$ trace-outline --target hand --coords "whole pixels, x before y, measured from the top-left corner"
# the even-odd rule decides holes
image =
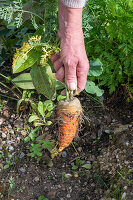
[[[61,52],[52,56],[51,59],[54,65],[55,70],[57,79],[61,81],[65,81],[67,85],[68,89],[73,90],[77,89],[79,94],[85,87],[87,78],[87,74],[89,69],[89,64],[85,49],[83,34],[82,29],[82,9],[74,9],[68,8],[61,4],[59,8],[59,19],[60,27],[58,33],[58,35],[60,39],[61,45],[60,43],[61,51]]]
[[[67,85],[68,89],[73,90],[74,90],[77,88],[79,94],[85,87],[87,78],[87,74],[89,69],[89,64],[85,49],[83,35],[82,31],[78,33],[73,33],[63,36],[62,35],[59,30],[58,34],[61,42],[61,50],[60,54],[56,54],[52,56],[52,62],[53,62],[56,73],[56,78],[61,81],[64,81],[64,77]]]

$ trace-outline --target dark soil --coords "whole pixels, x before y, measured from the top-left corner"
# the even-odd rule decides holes
[[[49,163],[51,159],[49,151],[43,151],[43,155],[41,160],[38,163],[35,158],[31,159],[28,156],[30,145],[34,142],[24,143],[24,139],[27,135],[27,129],[28,125],[32,129],[31,125],[27,124],[28,116],[28,111],[26,110],[20,113],[20,117],[16,115],[16,101],[3,97],[0,98],[6,100],[1,110],[1,114],[0,119],[4,118],[0,128],[0,153],[4,152],[4,157],[0,158],[0,200],[38,200],[41,195],[42,195],[49,200],[57,200],[55,199],[65,200],[69,199],[74,200],[85,200],[122,199],[126,195],[125,199],[129,200],[133,199],[133,193],[131,180],[132,178],[132,173],[127,174],[129,170],[132,171],[132,155],[131,150],[133,146],[133,106],[132,102],[127,103],[124,91],[122,87],[117,94],[117,96],[105,98],[103,103],[93,101],[83,93],[79,97],[83,106],[84,112],[84,121],[81,129],[79,132],[79,137],[75,138],[74,147],[71,145],[67,148],[58,156],[53,159],[53,166],[49,168]],[[43,129],[46,135],[45,139],[49,139],[55,142],[58,138],[58,128],[55,123],[52,127]],[[12,156],[14,152],[17,157],[15,164],[4,171],[5,162],[8,156],[8,151]],[[76,165],[76,158],[82,162],[77,165],[77,169],[72,169],[73,165]],[[82,160],[86,164],[90,165],[92,169],[83,168]],[[10,181],[12,176],[14,180],[14,188],[10,189],[11,185]],[[42,131],[38,131],[38,136],[42,135]],[[1,93],[3,94],[3,88],[1,88]],[[22,159],[19,155],[23,153]],[[120,175],[125,178],[120,179]],[[114,159],[114,153],[117,158]],[[13,140],[13,144],[9,142]],[[13,149],[10,148],[11,145]],[[123,160],[123,155],[125,156]]]

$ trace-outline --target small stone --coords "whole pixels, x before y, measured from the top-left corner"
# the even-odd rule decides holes
[[[12,151],[14,150],[14,147],[13,146],[9,146],[9,150]]]
[[[54,190],[50,190],[52,191],[49,191],[47,195],[49,199],[54,199],[56,196],[56,191]]]
[[[110,133],[110,130],[106,129],[104,132],[108,134]]]
[[[9,124],[8,123],[8,128],[11,129],[13,127]]]
[[[24,136],[28,135],[27,134],[27,132],[25,131],[21,131],[21,134]]]
[[[91,187],[95,187],[95,184],[93,183],[92,182]]]
[[[50,129],[47,127],[46,126],[45,131],[48,131]]]
[[[25,155],[22,151],[19,157],[20,159],[24,157]]]
[[[18,170],[22,173],[25,173],[27,171],[23,168],[19,168]]]
[[[62,157],[66,157],[67,155],[66,151],[63,151],[62,153]]]
[[[70,179],[72,176],[72,174],[67,173],[66,175],[65,173],[65,178]]]
[[[124,192],[121,198],[121,200],[126,199],[126,193]]]
[[[132,124],[129,124],[128,127],[131,128],[132,128]]]
[[[17,140],[20,141],[20,137],[18,135]]]
[[[128,187],[126,186],[124,186],[124,190],[127,190]]]
[[[36,182],[40,181],[39,180],[39,177],[35,177],[34,180]]]
[[[81,152],[82,151],[82,147],[78,147],[78,151]]]
[[[2,134],[2,138],[6,138],[7,136],[3,131]]]
[[[5,120],[5,118],[0,118],[0,125],[2,125]]]
[[[78,178],[79,176],[77,172],[75,172],[74,175],[75,178]]]
[[[65,168],[65,164],[64,165],[63,163],[62,168]]]
[[[69,194],[68,193],[66,197],[68,198],[71,198],[71,195]]]
[[[10,131],[10,134],[14,134],[14,130],[12,128]]]
[[[8,139],[7,144],[14,144],[14,142],[10,140],[9,141]]]
[[[102,133],[102,129],[99,129],[98,132],[98,137],[101,137]]]

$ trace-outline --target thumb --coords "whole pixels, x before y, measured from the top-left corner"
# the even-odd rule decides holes
[[[76,68],[77,64],[69,60],[68,60],[66,64],[66,61],[64,65],[65,67],[65,81],[68,88],[68,89],[74,91],[72,90],[76,90],[77,86],[77,81],[76,72]]]

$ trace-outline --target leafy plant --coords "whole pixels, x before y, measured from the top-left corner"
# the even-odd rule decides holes
[[[18,1],[9,2],[11,3],[9,5],[5,3],[4,2],[0,9],[0,18],[3,19],[9,23],[7,24],[13,23],[14,23],[14,24],[17,28],[21,26],[23,22],[23,15],[26,13],[30,14],[30,18],[35,29],[39,28],[38,27],[37,23],[36,22],[36,17],[40,19],[40,20],[44,22],[44,19],[40,16],[35,13],[34,13],[30,11],[24,10],[23,0],[22,2],[22,0],[18,0]]]
[[[15,181],[13,177],[11,176],[9,180],[9,193],[10,195],[12,191],[15,186]]]
[[[16,152],[12,153],[12,155],[5,149],[7,151],[8,157],[6,158],[6,162],[4,166],[4,168],[5,170],[12,166],[13,167],[16,165],[19,160],[19,157],[21,152],[18,154],[14,153]]]
[[[86,162],[84,160],[76,159],[75,165],[72,166],[72,169],[75,170],[79,168],[90,169],[91,169],[91,164],[83,164]]]
[[[113,177],[112,176],[110,189],[109,192],[110,190],[109,194],[106,195],[106,198],[110,197],[115,199],[118,200],[122,199],[122,196],[124,192],[124,188],[122,187],[125,183],[126,186],[130,186],[132,184],[133,180],[131,178],[132,174],[131,169],[128,169],[128,170],[125,168],[123,169],[116,174],[115,177]]]
[[[26,154],[29,156],[36,159],[38,163],[40,161],[43,154],[42,151],[46,149],[50,151],[52,148],[53,144],[48,140],[38,140],[40,141],[36,144],[31,144],[30,153]],[[52,160],[50,160],[48,164],[49,167],[53,166]]]
[[[45,198],[42,194],[38,199],[39,200],[47,200],[49,199]]]
[[[88,1],[84,9],[83,20],[83,25],[86,49],[88,55],[91,60],[96,60],[94,59],[99,58],[103,65],[103,73],[99,76],[94,78],[92,75],[93,80],[100,86],[104,85],[108,87],[110,93],[114,92],[119,85],[124,83],[128,85],[131,91],[133,86],[132,82],[133,78],[132,62],[133,58],[133,30],[133,17],[132,19],[133,13],[133,5],[131,0],[116,0],[118,1],[111,0],[105,1],[107,0],[97,0],[93,1]],[[87,31],[85,27],[88,27]]]

